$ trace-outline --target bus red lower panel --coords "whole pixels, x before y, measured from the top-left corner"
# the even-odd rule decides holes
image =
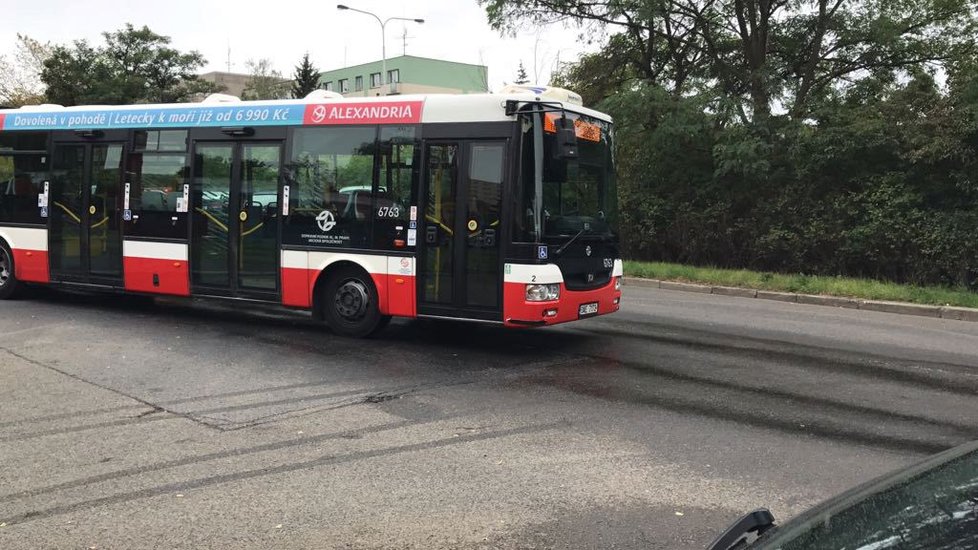
[[[49,259],[48,252],[43,250],[28,250],[16,248],[12,250],[16,278],[21,281],[46,283],[50,282],[49,263]]]
[[[562,282],[560,286],[560,297],[557,301],[543,302],[529,302],[525,300],[526,283],[506,282],[504,286],[504,314],[505,324],[509,326],[535,326],[548,325],[572,321],[582,318],[579,314],[580,307],[585,304],[597,304],[597,313],[586,316],[602,315],[618,311],[621,292],[615,289],[614,277],[610,282],[602,288],[588,291],[569,291]],[[545,312],[556,310],[556,314],[548,316]]]
[[[307,269],[283,267],[281,270],[281,286],[282,304],[287,306],[308,308],[311,307],[312,287],[314,280],[311,279],[312,272]]]
[[[416,292],[415,277],[408,275],[393,274],[386,276],[388,281],[386,302],[387,306],[387,314],[396,316],[407,317],[416,317]]]
[[[124,257],[124,281],[125,289],[129,291],[186,296],[190,296],[188,262],[180,260],[133,257]]]
[[[378,294],[379,307],[381,314],[385,315],[389,314],[388,301],[388,274],[379,273],[371,273],[370,275]]]
[[[399,275],[379,274],[373,273],[371,277],[377,290],[380,310],[381,314],[404,317],[415,317],[415,277],[406,275]]]

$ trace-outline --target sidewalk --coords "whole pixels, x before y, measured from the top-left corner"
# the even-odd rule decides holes
[[[978,322],[978,309],[960,307],[925,305],[907,303],[857,299],[844,297],[769,291],[734,287],[716,286],[630,277],[625,277],[624,284],[650,288],[655,288],[729,296],[771,300],[804,304],[848,308],[853,309],[965,321]]]

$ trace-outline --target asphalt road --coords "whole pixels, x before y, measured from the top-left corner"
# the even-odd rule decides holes
[[[0,303],[0,548],[167,548],[629,548],[701,548],[740,513],[765,505],[782,519],[862,481],[978,436],[978,324],[641,288],[626,288],[622,313],[556,328],[523,332],[470,324],[395,322],[379,339],[360,341],[337,338],[298,313],[275,310],[241,313],[224,304],[148,303],[143,299],[75,296],[47,291],[29,300]]]

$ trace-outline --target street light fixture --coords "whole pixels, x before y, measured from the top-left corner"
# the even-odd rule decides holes
[[[394,17],[390,17],[384,20],[375,14],[371,12],[350,7],[342,4],[337,4],[337,10],[348,10],[372,16],[380,23],[382,32],[382,60],[381,87],[383,95],[387,95],[387,84],[386,80],[387,76],[386,63],[386,33],[385,28],[387,23],[393,20],[409,21],[421,24],[425,23],[424,19],[416,18]]]

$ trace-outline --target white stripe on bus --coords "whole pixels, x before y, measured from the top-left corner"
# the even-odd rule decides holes
[[[523,283],[556,284],[563,282],[562,275],[557,265],[553,264],[506,264],[504,272],[504,282],[511,283]]]
[[[283,250],[281,267],[285,268],[304,269],[315,271],[321,271],[330,265],[340,261],[348,261],[358,265],[371,274],[388,274],[388,259],[386,255],[359,254],[339,252]]]
[[[123,257],[129,257],[181,261],[187,261],[189,256],[188,245],[183,243],[172,243],[141,241],[125,240],[123,243]]]
[[[0,236],[7,242],[11,249],[16,249],[42,251],[48,251],[48,242],[47,229],[41,228],[0,227]]]

